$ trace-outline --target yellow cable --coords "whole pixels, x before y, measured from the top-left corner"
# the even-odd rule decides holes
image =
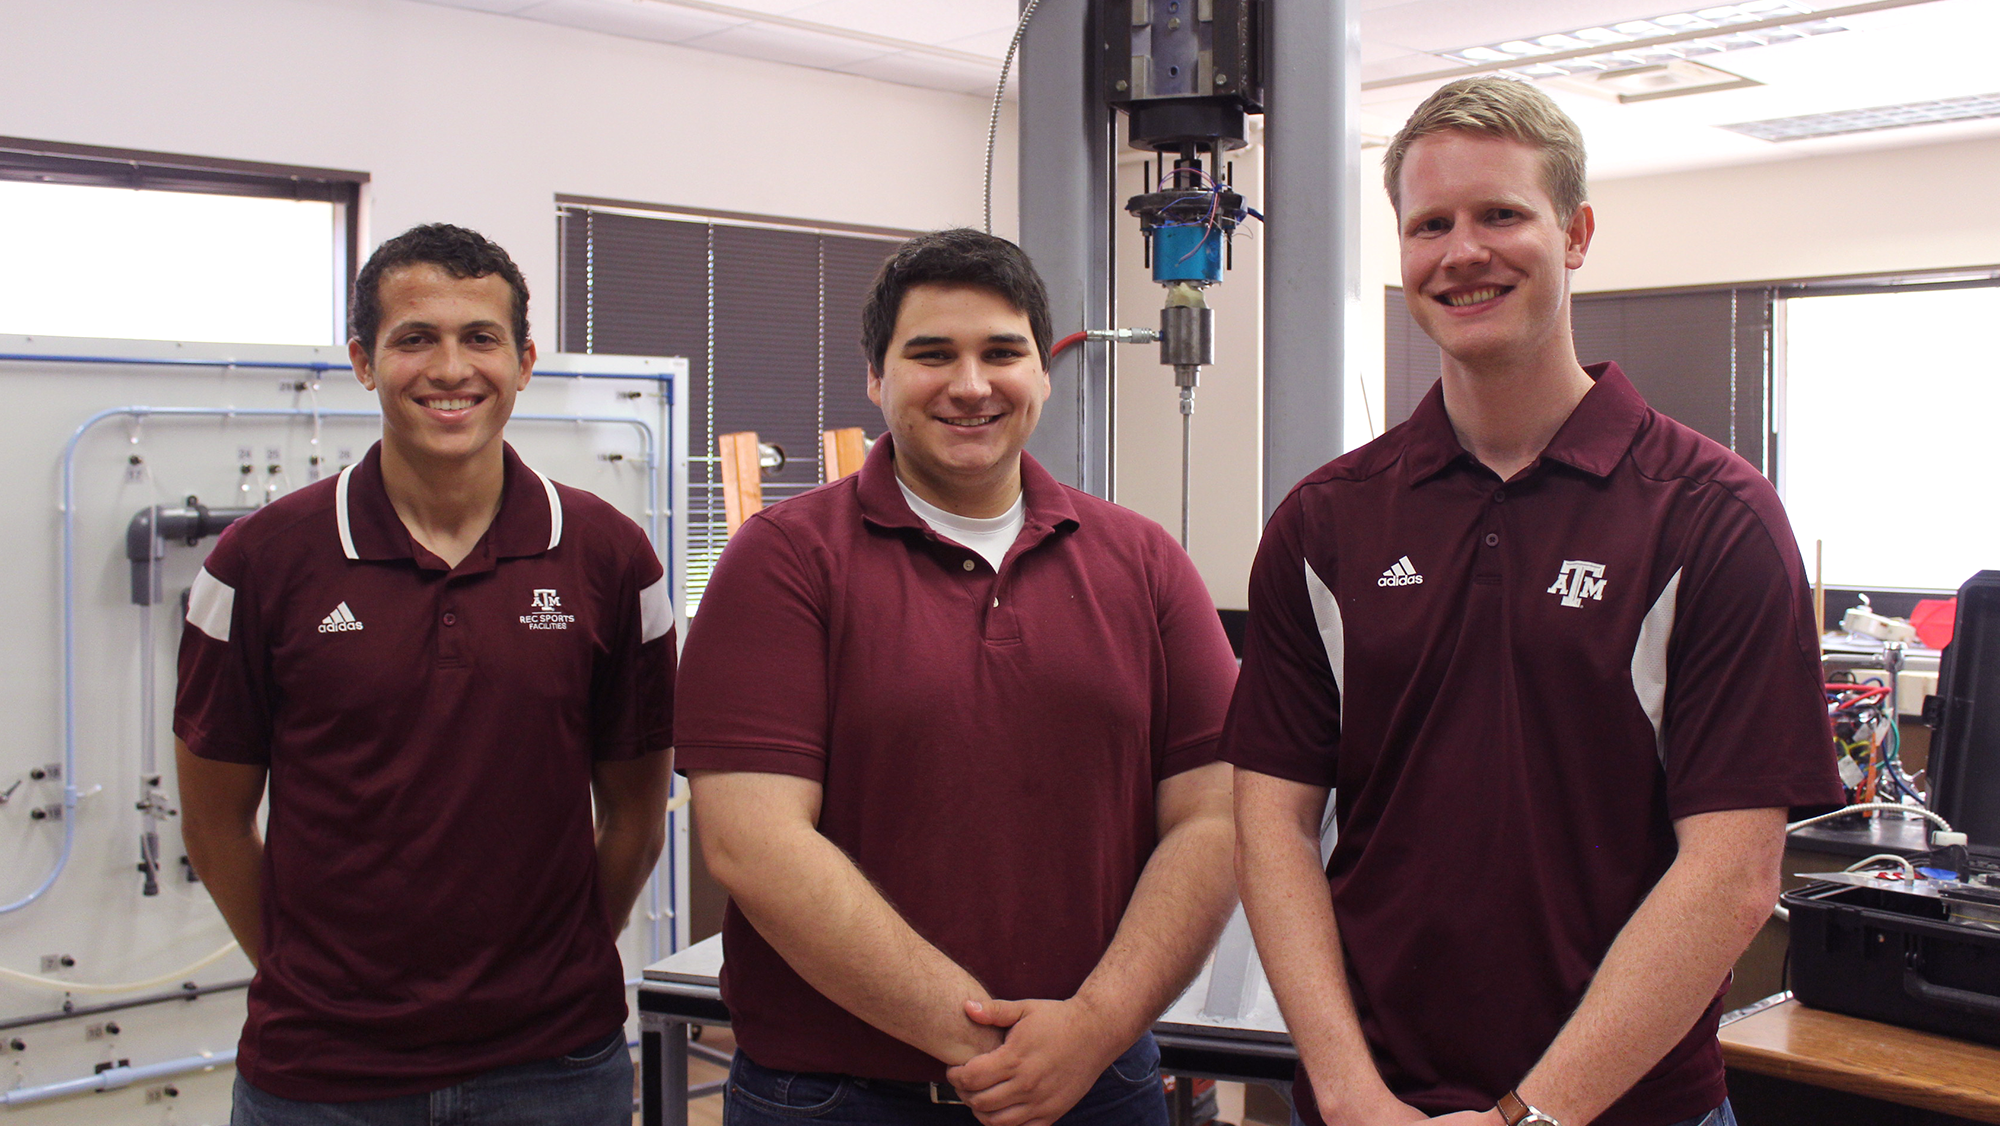
[[[231,941],[210,954],[182,968],[150,978],[136,981],[108,984],[81,983],[0,968],[0,980],[36,987],[47,987],[70,993],[107,994],[134,992],[182,983],[195,973],[219,961],[238,948],[236,941]]]

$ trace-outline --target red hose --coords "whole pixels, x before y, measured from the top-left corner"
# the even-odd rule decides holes
[[[1076,332],[1059,340],[1051,350],[1049,358],[1053,359],[1069,348],[1085,340],[1087,332]]]

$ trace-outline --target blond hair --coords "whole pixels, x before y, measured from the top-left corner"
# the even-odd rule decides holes
[[[1414,112],[1389,145],[1384,163],[1384,184],[1398,213],[1401,207],[1399,179],[1408,148],[1422,137],[1453,130],[1522,142],[1541,151],[1545,187],[1561,219],[1566,221],[1585,200],[1585,150],[1579,127],[1541,90],[1529,82],[1491,76],[1476,76],[1451,82],[1434,92]]]

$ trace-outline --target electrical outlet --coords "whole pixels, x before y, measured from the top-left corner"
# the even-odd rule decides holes
[[[117,1036],[123,1030],[115,1020],[87,1025],[84,1033],[87,1041],[95,1041]]]
[[[45,954],[40,957],[40,964],[41,972],[45,974],[60,972],[75,966],[75,960],[72,956],[65,954]]]
[[[127,483],[143,483],[146,478],[146,471],[143,465],[129,463],[125,470],[124,478]]]
[[[180,1092],[174,1084],[161,1084],[145,1088],[145,1104],[154,1104],[165,1100],[177,1098]]]

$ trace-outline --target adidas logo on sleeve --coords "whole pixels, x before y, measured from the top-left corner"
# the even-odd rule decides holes
[[[343,600],[337,607],[322,620],[318,627],[319,632],[328,633],[363,630],[364,624],[357,618]]]
[[[1392,567],[1385,571],[1378,580],[1378,587],[1404,586],[1421,584],[1425,581],[1405,554]]]

